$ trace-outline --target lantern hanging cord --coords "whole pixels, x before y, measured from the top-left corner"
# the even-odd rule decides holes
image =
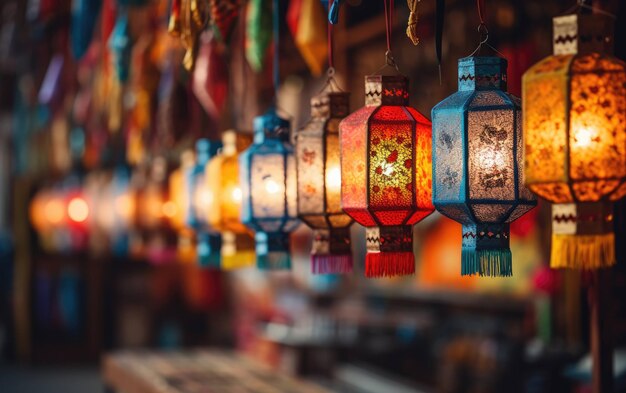
[[[398,66],[393,56],[391,48],[391,40],[393,24],[394,0],[384,0],[385,19],[386,35],[386,39],[387,49],[385,53],[386,62],[378,71],[388,66],[393,68],[399,72]]]
[[[496,53],[504,58],[505,56],[494,47],[488,43],[489,37],[489,31],[486,24],[485,19],[484,21],[485,9],[484,0],[477,0],[476,3],[477,7],[477,11],[479,19],[479,24],[477,30],[479,34],[480,38],[477,48],[467,57],[471,57],[479,53],[483,46],[484,45],[490,48]]]
[[[331,91],[337,90],[339,91],[343,91],[336,81],[334,77],[336,73],[334,66],[333,49],[333,35],[332,37],[333,29],[333,23],[331,23],[331,19],[333,10],[333,5],[341,0],[330,0],[329,7],[327,27],[328,58],[327,80],[326,81],[320,92],[324,91],[325,89],[329,87]]]
[[[279,17],[280,13],[279,6],[279,0],[273,0],[273,37],[274,43],[273,70],[274,96],[275,103],[277,104],[278,100],[278,94],[280,82],[279,55],[279,40],[280,28]]]
[[[609,17],[615,20],[617,17],[615,14],[605,11],[597,7],[591,6],[593,5],[588,4],[586,0],[577,0],[577,4],[567,10],[564,14],[570,14],[576,11],[579,12],[583,10],[586,10],[594,12],[598,14],[604,15]]]

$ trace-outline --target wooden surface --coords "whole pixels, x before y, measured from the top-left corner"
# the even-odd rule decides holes
[[[104,357],[102,368],[103,379],[107,387],[115,392],[126,393],[275,393],[324,393],[328,391],[313,384],[283,375],[241,355],[226,351],[208,350],[197,350],[170,352],[144,351],[122,351],[109,354]]]

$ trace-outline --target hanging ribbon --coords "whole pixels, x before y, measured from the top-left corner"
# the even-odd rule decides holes
[[[246,42],[245,46],[246,50],[246,59],[255,72],[259,72],[263,67],[263,61],[271,39],[270,36],[272,29],[272,16],[270,8],[271,2],[260,0],[250,0],[248,4],[247,15]]]
[[[438,62],[440,85],[442,80],[441,75],[442,51],[442,40],[444,24],[445,8],[445,0],[437,0],[436,5],[436,33],[435,42],[436,54]]]
[[[338,22],[339,13],[341,5],[343,4],[344,0],[335,0],[333,1],[331,0],[331,3],[329,11],[328,19],[331,24],[337,24]]]
[[[419,38],[417,34],[417,26],[418,18],[417,5],[422,0],[407,0],[407,4],[410,12],[407,24],[406,34],[415,46],[419,44]]]
[[[294,37],[294,41],[299,51],[313,75],[317,76],[321,74],[326,62],[327,50],[327,44],[325,35],[325,26],[328,24],[327,19],[323,6],[319,0],[292,0],[287,11],[288,25]]]

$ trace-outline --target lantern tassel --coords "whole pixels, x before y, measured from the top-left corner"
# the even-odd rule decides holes
[[[481,276],[500,277],[508,277],[512,276],[512,255],[509,248],[493,249],[486,249],[478,250],[474,248],[463,248],[462,253],[461,275],[465,276],[477,274]]]
[[[413,252],[368,252],[366,256],[366,268],[365,275],[370,278],[379,277],[391,277],[396,276],[411,275],[415,274],[415,262]]]
[[[351,255],[311,255],[311,266],[313,274],[348,274],[353,272],[353,259]]]
[[[614,233],[605,233],[607,234],[587,235],[577,235],[553,234],[552,238],[551,259],[551,268],[590,269],[605,268],[615,265],[616,261],[615,248],[615,238]]]
[[[290,256],[288,252],[270,252],[264,255],[257,255],[257,267],[262,270],[291,270],[291,260]]]

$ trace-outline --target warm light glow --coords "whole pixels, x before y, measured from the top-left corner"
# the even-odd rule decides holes
[[[134,212],[134,200],[128,195],[119,195],[115,200],[115,208],[118,215],[125,219],[130,219]]]
[[[195,193],[194,201],[196,209],[201,209],[199,210],[205,209],[213,204],[214,197],[212,192],[206,187],[199,187]]]
[[[47,202],[44,208],[44,215],[46,219],[49,223],[54,225],[58,224],[62,221],[64,216],[64,211],[63,213],[64,208],[63,203],[59,200],[53,198]]]
[[[327,188],[328,188],[335,191],[335,190],[339,190],[341,186],[341,175],[340,168],[337,166],[328,169],[326,173],[326,184]]]
[[[172,201],[168,201],[163,204],[162,208],[162,212],[165,217],[170,218],[174,217],[175,216],[177,212],[177,208],[176,204]]]
[[[241,202],[242,198],[242,192],[240,187],[235,187],[232,189],[231,196],[233,201],[238,203]]]
[[[89,208],[87,202],[83,199],[79,197],[74,197],[76,198],[71,199],[68,205],[68,210],[67,208],[69,218],[73,221],[79,223],[84,222],[88,218],[89,212]]]
[[[574,144],[579,147],[585,148],[589,146],[594,140],[597,136],[596,130],[590,127],[581,127],[573,130],[574,134]]]
[[[275,194],[279,192],[280,191],[280,187],[277,182],[270,177],[266,177],[264,180],[264,184],[266,192],[270,194]]]

